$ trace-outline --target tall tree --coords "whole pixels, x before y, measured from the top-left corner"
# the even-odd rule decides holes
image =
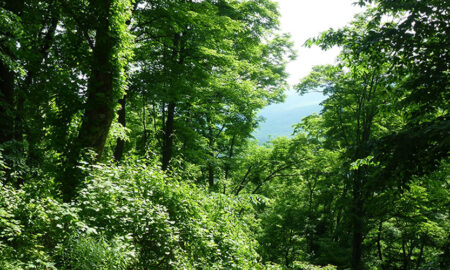
[[[0,103],[3,121],[2,131],[0,137],[0,144],[4,144],[8,165],[15,167],[14,163],[18,163],[30,165],[37,156],[36,149],[38,141],[34,124],[40,121],[30,121],[37,118],[36,114],[43,102],[41,98],[45,91],[36,87],[43,78],[42,69],[47,62],[53,44],[57,26],[60,20],[60,7],[56,0],[41,4],[30,1],[7,1],[1,3],[2,19],[2,35],[0,69],[1,74],[0,81],[2,86],[0,92]],[[10,163],[11,160],[20,161]],[[38,129],[43,129],[41,124]]]
[[[448,62],[444,59],[449,55],[437,49],[441,46],[448,48],[448,9],[439,2],[429,1],[404,1],[397,3],[390,1],[360,1],[376,3],[375,7],[367,12],[364,19],[360,17],[349,27],[328,31],[312,41],[326,49],[339,44],[344,50],[340,57],[342,66],[336,68],[342,75],[333,73],[333,67],[322,70],[316,70],[299,85],[300,90],[322,86],[325,90],[334,89],[324,105],[324,119],[329,121],[329,136],[334,147],[345,146],[349,162],[356,161],[363,166],[357,166],[351,172],[351,184],[353,205],[351,209],[354,214],[352,218],[353,241],[352,246],[352,268],[362,269],[362,238],[375,226],[369,223],[369,213],[364,209],[378,200],[380,206],[385,198],[373,194],[391,194],[390,200],[396,200],[396,190],[406,188],[413,175],[429,173],[435,169],[440,160],[448,154],[449,146],[444,138],[449,135],[448,122],[448,96],[443,92],[448,92]],[[375,170],[370,154],[384,165]],[[330,80],[317,84],[324,76],[329,76]],[[343,79],[339,88],[339,77]],[[436,57],[442,53],[447,56]],[[378,227],[382,231],[382,222]],[[378,254],[382,259],[382,254],[379,250]],[[351,89],[358,90],[352,94]],[[338,93],[339,89],[344,95]]]
[[[134,78],[135,84],[149,107],[145,111],[153,113],[142,117],[152,121],[153,135],[158,145],[163,169],[169,169],[171,160],[180,158],[185,162],[200,165],[206,181],[212,186],[219,171],[223,170],[223,156],[235,154],[242,139],[248,138],[256,124],[256,112],[269,102],[280,99],[286,75],[284,71],[285,62],[292,54],[287,36],[276,36],[277,22],[276,6],[270,1],[244,1],[240,3],[236,1],[225,1],[181,2],[171,3],[163,2],[145,3],[137,11],[137,35],[142,44],[136,51],[142,71],[137,73]],[[147,129],[144,138],[149,139]],[[250,97],[254,102],[247,102]]]
[[[130,40],[127,26],[130,19],[132,5],[130,1],[124,0],[93,0],[88,3],[89,16],[82,18],[72,8],[69,3],[64,3],[65,10],[74,18],[81,30],[87,33],[85,37],[92,50],[91,58],[89,63],[90,71],[87,87],[86,100],[82,121],[78,136],[69,155],[69,169],[63,182],[63,192],[66,200],[70,200],[75,194],[74,190],[79,183],[80,178],[70,166],[75,166],[80,156],[81,150],[90,149],[95,152],[95,160],[101,160],[105,144],[118,102],[125,90],[124,67],[127,63],[127,52]],[[96,34],[93,40],[89,34],[90,30]]]

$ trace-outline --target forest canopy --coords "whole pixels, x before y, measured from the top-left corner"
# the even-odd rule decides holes
[[[304,44],[327,50],[336,46],[342,49],[335,65],[317,66],[293,88],[301,95],[320,90],[325,96],[320,114],[309,115],[294,126],[291,137],[278,137],[260,146],[252,137],[261,120],[258,114],[265,106],[283,101],[287,86],[286,64],[296,57],[290,36],[280,31],[280,14],[277,3],[271,0],[47,0],[2,0],[0,4],[0,269],[403,269],[450,269],[450,175],[450,107],[450,4],[445,0],[360,0],[355,3],[366,10],[345,27],[318,33]]]

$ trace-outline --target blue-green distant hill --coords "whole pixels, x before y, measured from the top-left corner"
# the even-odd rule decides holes
[[[254,135],[257,140],[261,143],[267,142],[270,138],[274,138],[278,136],[290,136],[293,131],[292,125],[296,124],[301,121],[302,118],[315,113],[319,113],[322,108],[320,104],[325,98],[321,93],[311,93],[301,96],[292,91],[288,91],[285,102],[268,106],[260,112],[260,117],[265,119],[257,130]]]

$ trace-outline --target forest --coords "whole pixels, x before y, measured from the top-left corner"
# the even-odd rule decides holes
[[[294,86],[299,95],[320,91],[326,96],[321,113],[308,116],[292,127],[292,137],[278,137],[261,145],[252,136],[260,122],[259,111],[267,105],[282,102],[288,88],[286,66],[296,55],[290,35],[280,31],[280,11],[274,0],[0,0],[0,269],[266,269],[333,270],[340,269],[421,270],[450,269],[450,113],[450,4],[448,0],[354,0],[365,10],[344,27],[319,33],[304,44],[309,47],[317,46],[324,50],[338,47],[342,49],[335,65],[317,66]]]

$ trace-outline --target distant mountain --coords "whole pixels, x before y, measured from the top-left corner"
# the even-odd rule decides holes
[[[314,113],[320,113],[322,106],[319,104],[326,98],[320,93],[311,93],[301,96],[292,91],[288,91],[285,102],[268,106],[261,111],[259,116],[264,119],[257,131],[253,134],[260,143],[263,143],[273,138],[280,136],[291,136],[293,131],[292,125],[299,123],[303,118]]]

